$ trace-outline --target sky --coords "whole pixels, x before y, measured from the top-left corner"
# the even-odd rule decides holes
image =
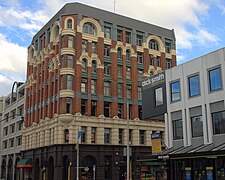
[[[32,38],[50,19],[65,3],[74,2],[78,2],[109,11],[114,12],[114,6],[116,13],[170,29],[174,29],[176,37],[177,63],[181,64],[188,61],[223,47],[225,47],[225,0],[81,0],[77,1],[65,0],[0,0],[0,96],[8,95],[11,91],[13,82],[25,81],[26,77],[27,47],[30,45]]]

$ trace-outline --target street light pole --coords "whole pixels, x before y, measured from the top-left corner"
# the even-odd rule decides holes
[[[77,144],[76,145],[77,149],[76,147],[77,151],[77,172],[76,175],[77,173],[76,180],[79,180],[79,118],[78,116],[77,130]]]
[[[130,159],[129,144],[129,104],[127,100],[127,180],[130,180]]]

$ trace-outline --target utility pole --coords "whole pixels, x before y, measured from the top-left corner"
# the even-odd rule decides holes
[[[130,180],[130,159],[129,144],[129,104],[127,100],[127,180]]]

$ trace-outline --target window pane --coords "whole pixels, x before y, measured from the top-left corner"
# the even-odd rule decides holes
[[[158,106],[163,104],[163,91],[162,87],[155,89],[155,105]]]
[[[180,91],[180,82],[179,81],[171,83],[171,100],[172,102],[180,100],[181,96]]]
[[[175,120],[177,121],[173,121],[173,130],[174,140],[179,139],[183,139],[183,133],[182,120]]]
[[[213,130],[213,134],[221,134],[225,133],[225,111],[220,112],[214,113],[212,114]]]
[[[199,75],[196,75],[188,78],[189,82],[189,95],[190,97],[199,95],[200,93],[199,79]]]
[[[197,117],[193,117],[191,118],[192,132],[192,137],[199,137],[203,136],[203,130],[202,117],[200,116],[195,116]]]
[[[217,90],[222,88],[222,84],[221,77],[220,68],[215,68],[217,69],[210,70],[209,73],[210,87],[210,91],[212,91]]]

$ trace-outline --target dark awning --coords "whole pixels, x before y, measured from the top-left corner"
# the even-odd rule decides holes
[[[22,160],[18,161],[16,167],[19,168],[31,168],[32,166],[32,159],[20,159]]]

